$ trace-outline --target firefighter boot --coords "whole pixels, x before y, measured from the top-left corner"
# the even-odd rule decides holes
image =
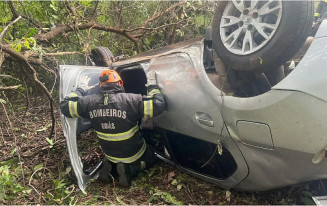
[[[128,187],[131,185],[131,172],[130,168],[128,164],[120,163],[118,163],[117,166],[117,172],[119,176],[119,183],[121,186]]]
[[[119,175],[119,184],[123,186],[128,187],[131,185],[131,179],[136,176],[144,169],[146,165],[144,161],[140,161],[140,162],[128,164],[120,163],[117,164],[117,171]]]
[[[144,161],[140,161],[140,162],[133,163],[128,166],[130,166],[131,176],[131,177],[135,177],[146,167],[142,165],[146,163]]]
[[[107,158],[104,158],[103,162],[102,167],[99,173],[98,180],[105,182],[110,182],[110,177],[109,173],[110,174],[112,169],[112,165],[111,164]]]

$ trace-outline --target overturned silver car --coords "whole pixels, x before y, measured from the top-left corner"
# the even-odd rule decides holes
[[[327,161],[324,156],[327,148],[327,129],[326,125],[327,113],[327,94],[325,90],[327,86],[327,21],[323,21],[308,51],[292,72],[266,91],[254,95],[244,96],[235,95],[224,88],[226,78],[228,74],[228,64],[224,74],[220,73],[222,64],[215,55],[207,56],[210,51],[210,38],[200,38],[173,45],[121,61],[115,62],[110,66],[122,76],[126,92],[146,94],[146,72],[151,71],[156,71],[159,86],[166,99],[166,110],[162,115],[155,119],[155,130],[149,132],[158,137],[159,144],[152,145],[156,150],[156,155],[161,159],[176,166],[182,170],[227,189],[232,188],[252,191],[272,189],[311,180],[327,178]],[[95,178],[101,166],[101,162],[90,172],[84,172],[77,142],[78,135],[92,127],[87,120],[65,118],[61,115],[64,133],[66,138],[71,162],[80,188],[84,192],[90,179]],[[61,65],[60,70],[60,98],[62,99],[78,87],[80,78],[90,77],[89,86],[97,86],[99,73],[108,67]]]

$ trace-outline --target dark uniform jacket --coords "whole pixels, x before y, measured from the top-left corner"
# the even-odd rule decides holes
[[[138,122],[142,118],[148,119],[158,115],[164,111],[165,105],[163,96],[157,86],[151,86],[148,90],[148,96],[143,96],[140,94],[124,93],[123,87],[113,84],[104,84],[99,93],[86,96],[79,96],[83,93],[81,89],[69,95],[60,104],[61,111],[66,117],[79,118],[86,118],[90,120],[97,134],[101,146],[108,159],[115,163],[121,162],[126,163],[132,163],[139,159],[144,153],[146,149],[146,145],[144,139],[140,136]]]

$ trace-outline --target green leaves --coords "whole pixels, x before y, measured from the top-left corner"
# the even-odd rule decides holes
[[[54,10],[54,11],[58,11],[57,5],[58,7],[58,1],[51,0],[50,8]]]
[[[36,165],[33,170],[36,171],[44,167],[43,163]]]
[[[34,28],[29,28],[29,30],[27,34],[26,35],[27,38],[32,37],[37,34],[37,30]]]
[[[37,46],[36,41],[34,37],[23,37],[20,39],[14,39],[16,40],[9,42],[11,41],[6,40],[11,48],[20,53],[22,49],[22,45],[24,45],[25,48],[29,50],[37,50]]]
[[[31,37],[27,38],[23,37],[22,40],[24,43],[24,45],[27,49],[34,50],[36,49],[36,39],[35,41],[34,37]],[[32,48],[31,49],[30,44],[32,44]]]
[[[0,98],[0,103],[5,104],[6,104],[6,101],[5,100]]]
[[[50,145],[50,148],[52,148],[54,144],[53,141],[54,140],[52,140],[47,137],[46,140]]]
[[[92,0],[81,0],[83,1],[79,1],[82,6],[86,7],[90,7],[91,5]]]
[[[51,127],[51,123],[47,124],[45,126],[40,129],[36,130],[37,132],[41,132],[45,131],[49,128]]]
[[[67,187],[67,183],[65,179],[61,179],[59,180],[55,179],[51,180],[53,181],[55,189],[53,193],[48,192],[48,193],[44,195],[50,199],[50,204],[61,204],[59,205],[65,204],[69,204],[69,205],[73,204],[74,197],[72,197],[68,198],[70,194],[71,194],[73,190],[70,191],[69,188],[71,187]]]
[[[24,192],[24,188],[21,184],[17,182],[16,171],[12,171],[8,165],[4,165],[0,167],[0,198],[5,200],[9,200],[17,198],[17,194],[21,193],[21,196],[24,196],[24,194],[20,192],[22,192],[26,193],[29,191],[26,191]]]
[[[22,48],[21,43],[16,41],[17,42],[14,42],[8,45],[10,46],[10,47],[19,53],[20,53],[21,49]]]
[[[162,191],[156,188],[154,188],[149,192],[151,196],[148,200],[148,202],[151,202],[158,199],[159,198],[169,203],[176,205],[183,205],[183,202],[181,201],[176,201],[176,198],[169,193],[165,192]]]

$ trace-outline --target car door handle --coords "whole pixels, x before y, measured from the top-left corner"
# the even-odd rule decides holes
[[[212,127],[214,126],[214,122],[210,116],[210,115],[207,114],[202,112],[196,112],[195,115],[195,119],[201,124],[205,126]]]

